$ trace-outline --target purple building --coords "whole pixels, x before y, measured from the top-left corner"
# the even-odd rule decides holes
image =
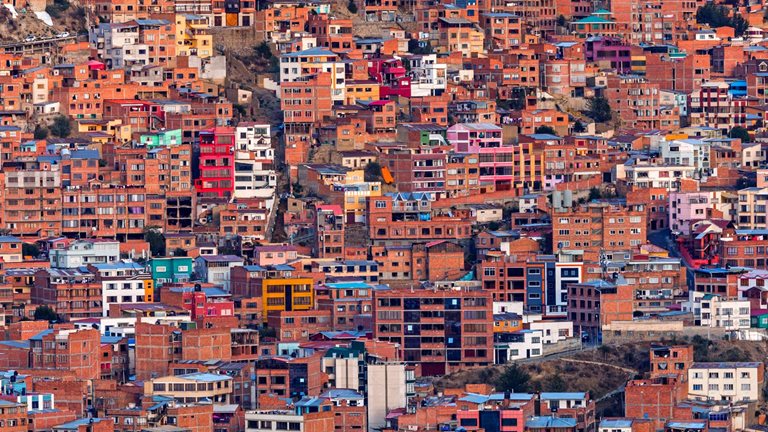
[[[586,61],[600,64],[601,66],[609,64],[611,69],[615,69],[620,74],[631,72],[631,50],[630,45],[623,42],[620,38],[614,37],[597,36],[586,39],[585,44]]]

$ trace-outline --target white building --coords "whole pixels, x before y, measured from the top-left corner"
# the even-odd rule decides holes
[[[143,40],[143,30],[149,29],[155,30],[166,26],[168,38],[173,37],[169,20],[132,20],[124,23],[102,23],[89,31],[89,41],[91,46],[95,46],[101,58],[109,68],[121,68],[133,66],[145,66],[150,64],[153,57],[154,50],[157,42]],[[159,31],[160,38],[165,32]]]
[[[750,328],[750,304],[749,300],[730,299],[724,298],[716,294],[692,291],[689,291],[689,301],[682,303],[682,310],[692,312],[695,325],[713,328],[736,331]]]
[[[733,401],[750,400],[759,401],[764,377],[763,363],[757,362],[724,362],[716,363],[694,363],[688,371],[689,393],[690,398],[700,400]]]
[[[445,91],[447,83],[447,64],[437,62],[437,54],[429,54],[425,55],[415,55],[407,57],[407,61],[410,65],[409,75],[411,78],[411,95],[414,97],[431,96],[439,96]]]
[[[79,240],[59,249],[53,249],[49,251],[49,259],[52,268],[75,268],[91,264],[100,264],[115,263],[119,261],[120,257],[120,244],[118,241],[106,240]]]
[[[543,352],[543,338],[541,330],[535,330],[527,329],[509,333],[502,333],[498,334],[499,338],[494,344],[495,364],[507,364],[509,361],[537,357],[541,356]]]
[[[543,344],[554,344],[574,337],[573,321],[563,321],[546,320],[538,321],[530,322],[529,325],[530,330],[539,331],[540,330]]]
[[[666,165],[676,166],[680,165],[685,166],[693,166],[697,171],[697,178],[704,178],[710,174],[710,144],[704,141],[695,139],[680,139],[671,141],[663,140],[660,144],[660,151],[661,157]]]
[[[220,286],[225,291],[229,292],[230,288],[230,269],[235,267],[242,266],[244,262],[243,258],[232,255],[212,255],[210,256],[200,256],[195,259],[194,264],[194,272],[199,278],[205,282]]]
[[[697,169],[692,165],[674,165],[662,164],[646,159],[632,158],[624,164],[618,164],[613,169],[613,181],[622,180],[626,182],[628,186],[633,186],[639,188],[663,188],[669,190],[674,190],[678,188],[680,179],[693,179]]]
[[[306,50],[284,54],[280,58],[280,82],[294,82],[301,78],[321,72],[325,72],[331,75],[331,98],[333,101],[344,102],[346,95],[346,68],[345,63],[341,61],[338,55],[327,49],[323,48],[312,48]]]
[[[245,432],[285,432],[290,431],[301,432],[305,430],[304,420],[304,416],[291,410],[258,410],[256,411],[246,411],[245,416]]]
[[[383,363],[381,364],[371,364],[367,366],[367,389],[368,394],[376,396],[368,398],[368,431],[371,432],[378,430],[386,425],[386,417],[389,411],[394,409],[406,407],[407,385],[407,379],[405,365],[400,363]]]
[[[93,266],[98,274],[102,285],[102,298],[103,316],[108,316],[110,305],[115,304],[122,304],[152,302],[154,301],[154,291],[152,275],[142,266],[133,262],[119,262],[112,264],[95,264]]]
[[[274,150],[271,141],[271,126],[268,124],[260,124],[252,122],[245,122],[240,124],[236,127],[235,142],[236,151],[240,151],[257,152],[256,158],[274,160]]]

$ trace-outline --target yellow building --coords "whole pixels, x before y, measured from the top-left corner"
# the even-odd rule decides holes
[[[372,80],[348,80],[346,86],[347,90],[346,91],[345,103],[349,105],[353,105],[360,101],[374,101],[380,99],[380,84]]]
[[[314,281],[310,278],[290,278],[263,279],[261,282],[261,290],[263,301],[263,320],[266,322],[269,314],[282,311],[301,311],[310,310],[314,304],[314,292],[313,287]]]
[[[494,323],[493,329],[495,333],[500,333],[513,332],[518,331],[523,329],[522,317],[515,313],[502,313],[493,315]]]
[[[150,303],[154,302],[154,281],[151,279],[146,279],[148,280],[144,280],[144,302],[148,302]]]
[[[213,42],[208,17],[198,15],[186,14],[184,15],[176,14],[177,48],[177,56],[197,56],[201,58],[207,58],[212,56],[213,52]]]
[[[118,119],[111,120],[93,119],[74,119],[78,134],[85,135],[93,134],[93,138],[98,138],[99,135],[103,135],[106,138],[110,138],[111,141],[129,141],[131,137],[130,125],[123,125],[122,120]]]
[[[339,190],[343,190],[344,196],[344,212],[347,218],[352,216],[355,222],[365,222],[366,204],[368,197],[377,197],[381,196],[381,186],[380,182],[366,182],[364,176],[364,169],[355,169],[347,172],[345,179],[343,184],[334,185],[334,189]]]

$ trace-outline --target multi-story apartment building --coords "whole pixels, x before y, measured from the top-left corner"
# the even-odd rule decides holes
[[[764,382],[764,365],[760,362],[732,362],[709,363],[695,362],[688,370],[688,394],[692,399],[703,400],[722,400],[735,402],[744,400],[755,401],[760,399],[760,390]]]
[[[182,283],[187,282],[192,278],[193,270],[193,259],[189,257],[163,257],[159,258],[154,258],[150,261],[149,266],[152,276],[154,287],[159,289],[164,283]]]
[[[683,303],[683,310],[689,311],[693,313],[694,324],[704,327],[722,329],[728,331],[735,331],[748,329],[750,326],[750,314],[751,308],[749,299],[742,299],[728,298],[715,294],[693,291],[689,291],[689,302]]]
[[[283,264],[272,266],[268,265],[262,266],[256,265],[238,266],[231,269],[231,294],[247,298],[262,298],[263,322],[268,320],[268,315],[284,311],[302,311],[309,310],[314,304],[313,278],[299,276],[293,266]]]
[[[650,82],[645,78],[635,75],[608,75],[606,95],[612,108],[618,115],[624,126],[629,128],[652,129],[671,130],[679,127],[679,117],[675,111],[661,106],[661,96],[658,84]]]
[[[198,403],[206,401],[225,404],[230,402],[233,389],[232,377],[225,374],[193,373],[189,374],[161,377],[152,379],[144,383],[144,394],[150,396],[167,396],[184,403]]]
[[[316,208],[316,220],[315,255],[319,258],[330,258],[341,259],[345,257],[345,222],[343,210],[339,206],[329,205],[318,205]]]
[[[380,197],[373,197],[368,199],[366,210],[369,216],[368,228],[370,238],[376,242],[383,244],[398,241],[425,241],[450,239],[455,240],[465,238],[470,235],[472,231],[471,222],[456,211],[453,215],[436,213],[431,208],[432,198],[430,194],[415,193],[398,193],[393,195],[388,194]]]
[[[407,363],[411,363],[421,370],[422,375],[442,374],[461,368],[484,366],[493,363],[493,329],[490,321],[492,314],[492,298],[489,292],[466,290],[390,290],[375,290],[373,294],[373,303],[374,337],[380,340],[401,344],[402,358]]]
[[[425,55],[413,55],[406,58],[412,76],[410,80],[410,96],[414,97],[435,96],[440,96],[445,90],[447,86],[447,65],[438,61],[436,54],[429,54]]]
[[[495,184],[497,189],[510,188],[515,177],[513,155],[515,146],[505,145],[502,139],[502,128],[492,123],[461,123],[451,126],[447,131],[447,140],[453,147],[455,153],[476,155],[479,159],[479,181]]]
[[[239,124],[235,131],[235,174],[234,194],[235,198],[273,197],[277,183],[277,176],[274,170],[274,149],[271,142],[270,126],[248,122]]]
[[[331,100],[340,102],[344,101],[346,94],[345,66],[337,54],[327,49],[318,47],[293,53],[285,54],[280,57],[280,83],[293,82],[299,81],[306,76],[321,73],[326,73],[330,74],[330,78]]]
[[[103,313],[102,302],[102,290],[101,283],[97,281],[96,275],[84,269],[58,269],[53,268],[38,270],[35,274],[34,284],[31,291],[31,300],[37,304],[44,305],[49,305],[55,309],[57,313],[68,319],[83,318],[94,318],[101,317]]]
[[[3,180],[1,196],[3,203],[3,227],[9,229],[12,233],[23,236],[38,235],[45,235],[52,236],[61,234],[61,174],[59,165],[44,160],[37,162],[18,161],[20,162],[3,161]]]
[[[738,191],[738,204],[736,209],[738,226],[743,229],[768,229],[768,224],[767,218],[768,214],[767,206],[768,204],[768,179],[764,170],[758,170],[756,187],[745,188]]]
[[[700,88],[691,92],[689,109],[691,124],[716,128],[726,133],[736,126],[745,127],[747,117],[745,109],[748,103],[747,99],[731,95],[729,84],[723,81],[714,81],[701,84]]]
[[[398,147],[392,147],[382,153],[380,158],[382,166],[386,166],[401,192],[433,193],[440,194],[445,193],[446,179],[446,154],[426,149]]]
[[[30,354],[31,362],[30,367],[40,369],[64,370],[81,379],[98,379],[102,376],[99,364],[101,356],[101,336],[98,330],[92,329],[82,330],[47,330],[35,336],[30,339]]]
[[[601,260],[614,261],[628,261],[631,257],[631,250],[646,243],[646,215],[644,211],[633,210],[626,207],[605,203],[591,203],[565,212],[553,214],[553,247],[558,250],[583,250],[584,260],[595,263]]]
[[[292,167],[292,178],[295,178],[296,172],[295,166],[306,162],[310,145],[314,142],[313,133],[320,124],[323,118],[332,114],[332,106],[334,102],[332,85],[335,83],[335,79],[330,72],[321,72],[313,75],[303,75],[293,81],[281,81],[280,90],[281,109],[284,115],[286,148],[285,163]]]
[[[230,273],[232,269],[243,265],[244,261],[243,257],[232,255],[203,255],[196,258],[194,262],[194,272],[199,279],[205,282],[215,284],[219,286],[226,291],[230,291]]]
[[[235,129],[230,127],[219,127],[208,130],[201,131],[199,149],[200,153],[197,170],[198,174],[195,184],[195,188],[199,196],[230,197],[234,194],[235,183]]]
[[[111,304],[154,302],[154,286],[152,275],[146,271],[145,267],[133,262],[119,262],[107,264],[94,264],[88,267],[97,277],[101,284],[103,316],[108,316]]]
[[[680,188],[681,179],[692,179],[696,177],[698,173],[696,168],[692,165],[687,165],[667,164],[656,160],[637,158],[633,158],[623,165],[616,165],[614,168],[614,178],[621,184],[625,184],[629,188],[637,189],[642,188],[661,188],[671,191]]]
[[[330,311],[332,330],[341,331],[353,331],[370,327],[368,323],[372,308],[372,292],[375,286],[362,282],[339,282],[337,283],[326,283],[317,289],[327,291],[329,295],[325,298],[317,298],[317,309]]]
[[[714,217],[719,212],[727,219],[735,218],[738,205],[735,204],[736,199],[730,197],[732,193],[717,191],[695,192],[679,192],[671,191],[668,196],[669,218],[669,228],[673,231],[681,233],[683,235],[690,235],[693,222]],[[748,197],[747,192],[744,197]]]

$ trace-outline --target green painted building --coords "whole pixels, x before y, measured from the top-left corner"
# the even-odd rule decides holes
[[[751,327],[754,328],[768,329],[768,310],[759,310],[757,311],[753,311],[751,317]]]
[[[158,147],[165,147],[178,145],[182,143],[182,133],[181,129],[175,129],[171,130],[164,130],[152,132],[147,132],[140,135],[139,142],[143,145],[150,149]]]
[[[193,259],[190,257],[164,257],[162,258],[153,258],[150,262],[150,267],[156,291],[160,287],[165,283],[169,283],[186,282],[190,280],[193,272]]]

